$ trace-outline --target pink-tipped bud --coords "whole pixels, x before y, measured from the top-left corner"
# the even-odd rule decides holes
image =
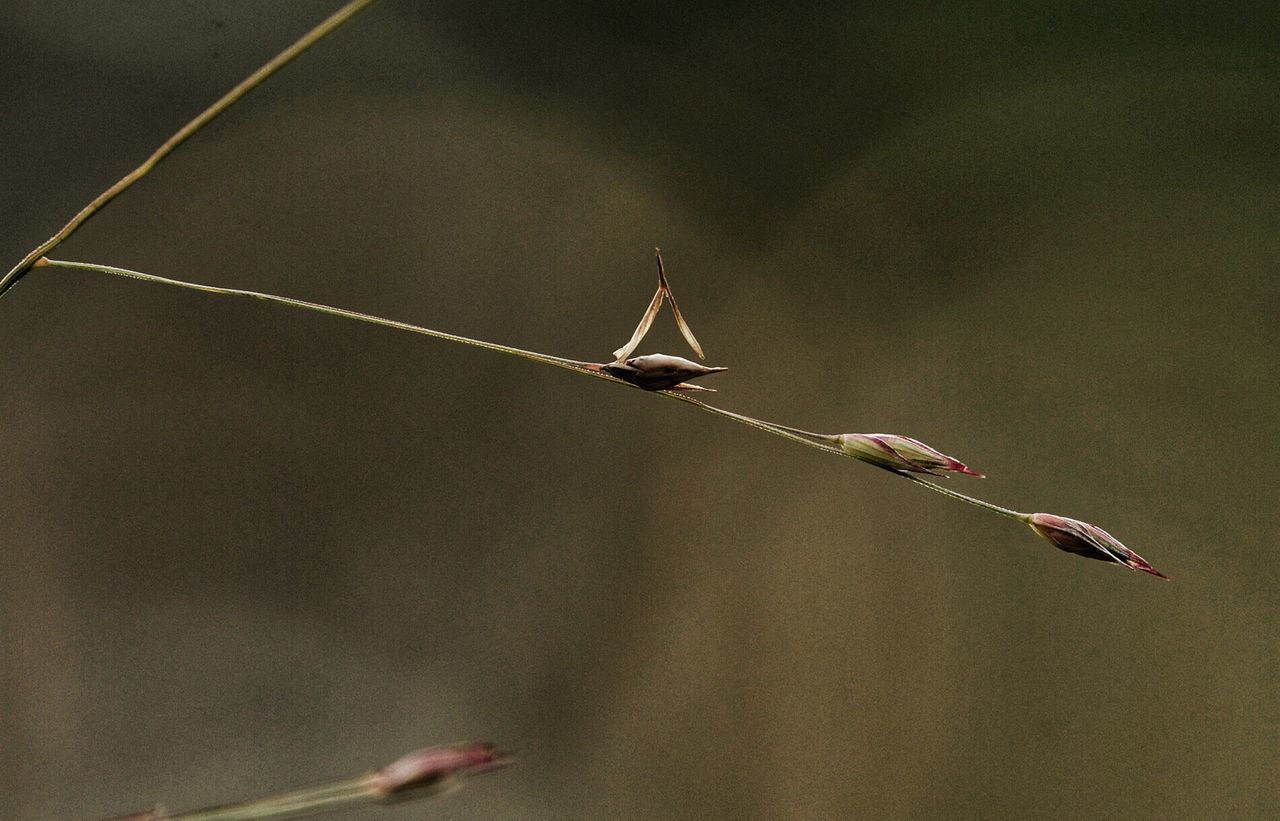
[[[1102,529],[1086,522],[1044,513],[1034,513],[1026,521],[1036,533],[1060,549],[1084,557],[1118,564],[1168,580],[1167,576],[1157,570],[1139,555],[1126,547],[1118,540]]]
[[[380,793],[387,799],[398,797],[407,792],[439,786],[445,780],[456,775],[469,775],[488,771],[509,764],[510,760],[498,752],[492,743],[485,742],[470,742],[424,749],[409,753],[378,771],[372,776]]]
[[[959,461],[917,440],[908,437],[890,434],[841,434],[839,438],[839,445],[845,454],[890,471],[920,473],[938,476],[945,475],[938,471],[959,473],[979,477],[983,476]]]

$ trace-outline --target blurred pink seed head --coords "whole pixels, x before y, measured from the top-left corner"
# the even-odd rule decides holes
[[[497,751],[493,744],[486,742],[467,742],[458,744],[429,748],[409,753],[378,771],[372,776],[380,793],[389,798],[414,790],[433,787],[456,775],[469,775],[488,771],[510,763],[510,759]]]
[[[1118,564],[1168,580],[1165,575],[1104,530],[1091,524],[1077,520],[1045,513],[1033,513],[1026,521],[1036,533],[1060,549],[1084,557]]]
[[[839,445],[843,452],[852,457],[890,471],[920,473],[942,477],[946,471],[980,477],[980,473],[972,470],[961,462],[917,440],[908,437],[891,434],[841,434],[839,438]]]

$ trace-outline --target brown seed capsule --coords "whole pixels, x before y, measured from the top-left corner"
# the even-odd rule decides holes
[[[710,374],[728,370],[723,367],[708,367],[677,356],[661,354],[652,354],[603,365],[602,370],[619,379],[626,381],[643,389],[654,391],[674,388],[684,382]]]

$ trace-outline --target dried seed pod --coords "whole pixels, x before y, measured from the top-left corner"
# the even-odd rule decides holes
[[[601,366],[602,370],[619,379],[626,381],[643,389],[654,391],[675,388],[684,382],[710,374],[728,370],[723,367],[708,367],[677,356],[661,354],[651,354]]]

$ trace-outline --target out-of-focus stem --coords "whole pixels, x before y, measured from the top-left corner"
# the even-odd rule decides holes
[[[54,235],[30,252],[0,279],[0,297],[34,266],[37,261],[59,245],[99,210],[145,175],[178,146],[292,60],[371,4],[375,0],[352,0],[328,18],[246,78],[184,126],[164,143],[143,163],[100,194],[80,211]]]
[[[259,821],[309,816],[362,805],[395,803],[439,794],[457,785],[462,777],[491,771],[511,763],[511,759],[498,752],[489,742],[465,742],[411,752],[383,768],[363,776],[258,799],[175,813],[154,810],[120,818],[113,821]]]
[[[334,811],[364,804],[376,803],[381,800],[375,780],[368,776],[318,787],[251,801],[157,817],[166,821],[237,821],[294,818],[307,815]]]

